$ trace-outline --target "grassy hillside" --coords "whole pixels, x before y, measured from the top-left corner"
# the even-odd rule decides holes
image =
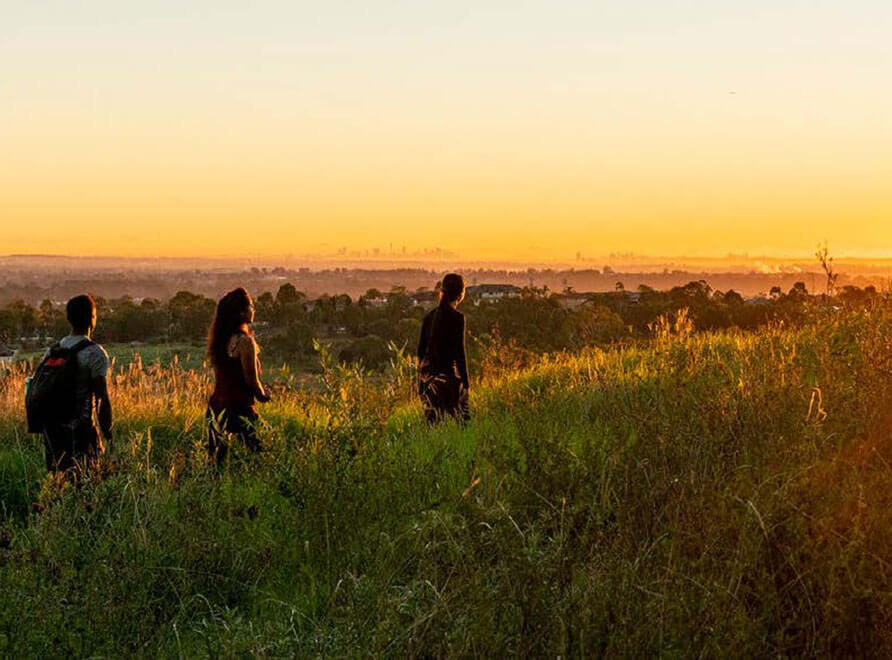
[[[180,366],[196,369],[200,367],[204,359],[206,350],[204,346],[192,343],[178,342],[165,344],[143,344],[122,343],[105,344],[104,347],[111,358],[119,364],[127,365],[131,362],[138,361],[149,365],[157,363],[167,366],[176,361]],[[46,349],[21,351],[15,358],[19,361],[30,361],[39,360],[45,353]]]
[[[684,321],[661,326],[650,345],[552,357],[532,367],[513,369],[503,353],[488,360],[489,372],[473,391],[474,421],[467,427],[426,428],[413,398],[411,368],[403,359],[382,380],[331,367],[315,392],[282,390],[265,410],[267,451],[256,459],[237,451],[222,474],[207,466],[201,446],[206,374],[180,368],[131,366],[114,374],[117,436],[103,474],[79,489],[42,479],[42,450],[21,428],[22,374],[11,374],[0,387],[0,655],[354,655],[372,653],[402,655],[741,655],[891,652],[892,480],[890,314],[877,312],[821,317],[801,329],[767,328],[756,334],[691,334]]]

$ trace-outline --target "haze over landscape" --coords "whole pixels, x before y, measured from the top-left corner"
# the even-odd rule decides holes
[[[0,657],[641,658],[892,657],[892,185],[892,3],[875,0],[425,0],[151,0],[0,1],[0,554]]]
[[[367,256],[372,251],[419,254],[438,249],[468,261],[573,262],[577,255],[624,253],[698,257],[740,252],[773,257],[807,257],[821,240],[843,257],[888,257],[892,231],[892,93],[886,81],[892,62],[890,4],[879,2],[649,2],[397,2],[236,2],[74,3],[58,1],[6,5],[0,25],[0,55],[8,64],[0,91],[0,224],[0,253],[144,256]]]

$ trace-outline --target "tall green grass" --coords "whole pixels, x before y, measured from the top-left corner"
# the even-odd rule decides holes
[[[512,369],[501,356],[473,390],[474,421],[428,428],[414,399],[411,366],[401,357],[383,379],[329,364],[313,390],[280,388],[276,401],[265,409],[265,452],[256,458],[237,449],[220,472],[207,465],[202,448],[207,375],[178,366],[131,365],[114,371],[117,435],[102,471],[77,488],[43,478],[40,444],[24,435],[20,401],[23,373],[9,375],[0,392],[0,493],[0,655],[278,656],[283,655],[654,655],[880,654],[891,651],[889,570],[892,563],[892,446],[889,408],[892,314],[879,310],[819,317],[803,329],[767,328],[757,333],[693,334],[684,319],[658,326],[651,344],[547,357],[532,367]]]

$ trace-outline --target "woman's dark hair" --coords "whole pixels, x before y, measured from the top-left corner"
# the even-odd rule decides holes
[[[245,321],[246,314],[252,305],[251,297],[244,288],[240,287],[231,291],[222,297],[217,304],[215,315],[209,330],[208,345],[208,357],[212,364],[216,366],[223,363],[227,356],[227,344],[234,333]]]
[[[464,293],[465,289],[464,281],[461,275],[454,273],[450,273],[443,278],[440,296],[440,305],[444,304],[449,305],[461,299]]]

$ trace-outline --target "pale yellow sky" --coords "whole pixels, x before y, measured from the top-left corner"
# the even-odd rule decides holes
[[[7,3],[0,0],[0,223],[0,252],[147,255],[277,255],[406,245],[410,250],[436,246],[470,258],[570,259],[573,255],[631,251],[656,254],[804,253],[826,239],[837,254],[892,255],[892,45],[892,7],[882,2],[683,2],[679,0],[596,3],[573,0],[542,2],[223,2],[79,2]]]

